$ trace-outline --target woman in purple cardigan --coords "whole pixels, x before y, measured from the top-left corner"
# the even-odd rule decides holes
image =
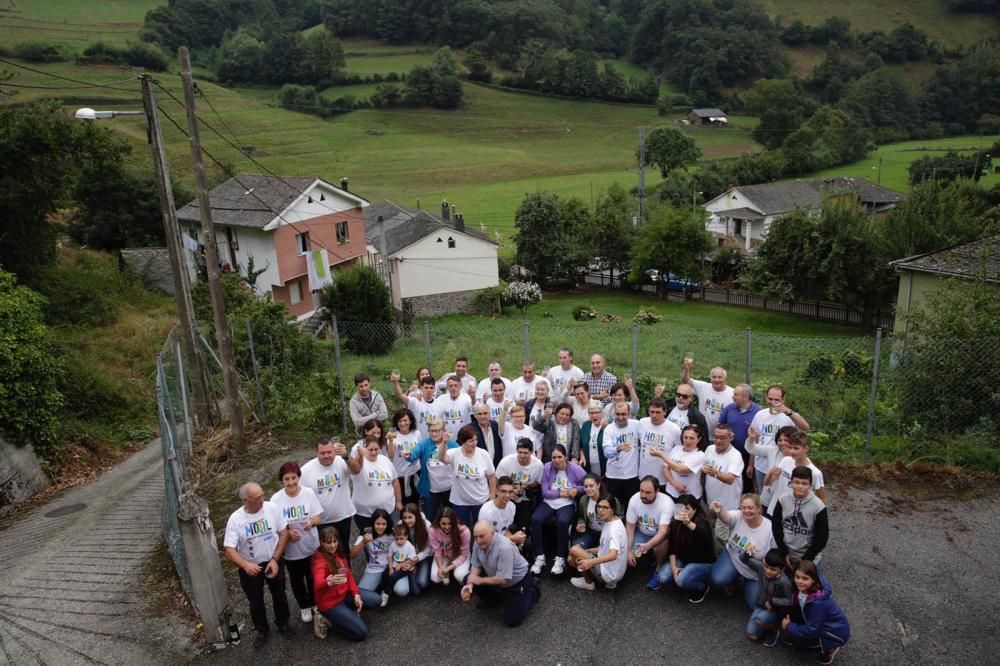
[[[563,574],[569,547],[569,532],[575,516],[575,501],[577,496],[584,494],[583,483],[586,472],[578,463],[568,460],[566,448],[560,444],[556,444],[551,453],[551,461],[545,464],[541,481],[542,500],[536,508],[532,516],[532,542],[536,555],[531,571],[536,575],[540,574],[546,563],[543,541],[543,525],[554,516],[556,520],[557,550],[551,573],[555,575]]]

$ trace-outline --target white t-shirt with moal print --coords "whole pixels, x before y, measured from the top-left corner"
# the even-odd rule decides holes
[[[418,430],[412,430],[405,434],[397,432],[395,438],[395,456],[392,461],[397,471],[398,477],[406,477],[417,473],[420,469],[420,461],[414,458],[407,459],[404,454],[412,451],[424,438]]]
[[[760,434],[759,440],[755,445],[755,468],[764,473],[768,471],[779,462],[782,456],[776,442],[776,436],[779,429],[783,427],[796,425],[786,413],[773,414],[769,409],[765,408],[758,411],[754,416],[749,427],[755,428]]]
[[[460,428],[471,423],[472,415],[472,402],[467,393],[460,393],[458,397],[454,399],[446,393],[435,399],[434,408],[436,417],[442,420],[449,439],[455,439]]]
[[[245,507],[241,507],[229,516],[224,534],[224,547],[233,548],[245,559],[255,564],[266,562],[272,558],[279,540],[279,532],[286,528],[287,524],[278,507],[270,501],[264,501],[260,510],[251,514],[247,513]]]
[[[323,509],[323,517],[324,523],[336,522],[355,515],[356,511],[351,494],[348,478],[351,474],[345,459],[339,456],[335,456],[332,463],[327,466],[322,465],[318,458],[313,458],[301,467],[300,484],[304,487],[311,488],[316,494]]]
[[[435,401],[428,402],[421,396],[414,397],[409,396],[407,406],[417,420],[416,427],[424,439],[429,436],[428,427],[428,420],[432,417],[436,415]]]
[[[314,492],[311,488],[300,485],[298,494],[294,497],[290,497],[284,488],[272,495],[271,500],[281,511],[290,533],[294,529],[300,536],[298,541],[288,540],[284,553],[284,558],[288,560],[300,560],[311,556],[319,546],[318,527],[305,528],[305,523],[309,521],[316,516],[320,516],[322,521],[323,508]]]
[[[743,487],[742,474],[745,468],[741,452],[732,445],[723,453],[718,453],[716,448],[713,444],[705,451],[706,463],[718,472],[728,474],[735,474],[736,478],[731,484],[727,484],[715,477],[705,474],[704,482],[705,503],[710,505],[712,501],[719,500],[727,511],[738,509]]]
[[[566,392],[570,382],[576,383],[583,379],[584,375],[583,370],[572,364],[569,370],[564,370],[560,364],[549,369],[547,378],[552,389],[554,398],[559,402],[566,401],[567,397]]]
[[[548,380],[537,373],[531,381],[525,381],[522,376],[512,381],[510,389],[510,399],[516,402],[521,401],[527,402],[527,401],[535,398],[536,388],[539,382],[544,383],[549,387],[549,395],[552,395],[551,385]]]
[[[733,402],[734,389],[726,385],[722,391],[717,391],[713,388],[711,383],[699,380],[692,380],[691,382],[698,397],[699,407],[706,420],[708,435],[710,441],[714,439],[714,428],[719,422],[719,418],[723,409]]]
[[[673,448],[668,455],[671,461],[676,464],[686,466],[690,471],[684,474],[671,470],[674,480],[686,486],[688,493],[700,500],[702,493],[701,475],[706,459],[706,454],[696,448],[692,451],[685,451],[683,447],[679,445]],[[667,483],[665,490],[669,495],[675,499],[681,494],[672,484]]]
[[[675,424],[667,420],[658,425],[654,425],[650,417],[645,417],[639,421],[638,429],[640,454],[639,459],[639,478],[649,475],[655,476],[661,485],[666,481],[663,471],[663,460],[651,454],[654,449],[669,453],[673,448],[680,444],[681,436],[681,429]]]
[[[657,492],[656,497],[652,503],[646,504],[642,502],[640,493],[636,493],[629,501],[626,513],[626,523],[635,524],[638,532],[650,537],[655,536],[662,525],[668,525],[674,514],[674,503],[672,499],[663,493]]]
[[[395,466],[386,456],[380,454],[375,462],[362,457],[362,470],[357,474],[352,475],[353,498],[357,514],[364,517],[369,517],[375,509],[382,508],[391,514],[395,509],[395,494],[393,482],[398,476]]]
[[[488,476],[495,474],[495,468],[491,457],[488,452],[477,447],[471,456],[466,457],[461,448],[451,449],[447,453],[451,461],[453,476],[450,498],[452,504],[462,506],[480,506],[490,498]]]
[[[753,528],[743,519],[742,514],[739,510],[728,511],[732,524],[726,547],[735,568],[745,579],[756,580],[757,576],[756,572],[741,560],[740,555],[746,549],[748,544],[753,544],[752,558],[762,561],[768,550],[776,546],[773,536],[771,521],[766,518],[762,517],[760,526]]]
[[[489,521],[493,526],[497,534],[504,534],[515,521],[516,511],[516,506],[514,502],[508,502],[504,509],[498,508],[493,500],[489,500],[482,505],[479,515],[479,519]]]
[[[498,479],[503,476],[510,476],[515,484],[526,485],[540,483],[544,470],[544,464],[536,456],[532,455],[528,466],[523,466],[518,462],[516,453],[503,457],[495,470]],[[531,501],[527,494],[523,494],[515,499],[515,503]]]
[[[527,425],[523,428],[518,430],[509,422],[504,425],[504,432],[501,437],[502,441],[502,453],[504,457],[515,454],[517,445],[520,440],[525,438],[531,440],[533,447],[533,451],[537,451],[541,449],[541,438],[539,433],[533,428]]]
[[[639,464],[639,422],[630,418],[624,427],[619,427],[614,421],[604,428],[603,445],[605,450],[607,461],[605,472],[606,478],[623,479],[638,478]],[[627,444],[632,448],[628,451],[616,451],[622,444]]]

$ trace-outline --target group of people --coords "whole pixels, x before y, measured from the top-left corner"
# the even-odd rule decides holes
[[[582,590],[615,589],[630,569],[648,570],[648,590],[676,587],[687,592],[690,603],[701,603],[713,587],[731,592],[740,585],[749,610],[746,638],[771,648],[783,633],[787,643],[820,651],[820,663],[829,663],[851,635],[846,617],[830,596],[830,584],[817,570],[829,537],[824,476],[809,457],[808,421],[787,406],[781,385],[767,387],[766,407],[755,403],[750,385],[727,386],[725,369],[712,368],[709,382],[692,379],[693,359],[685,357],[673,400],[659,384],[640,419],[639,399],[629,379],[619,383],[599,354],[591,357],[589,374],[574,366],[572,350],[559,350],[559,365],[537,374],[534,363],[523,363],[521,377],[510,381],[495,360],[488,367],[488,377],[478,383],[468,372],[468,359],[459,356],[451,373],[437,382],[425,367],[406,391],[395,371],[390,377],[399,408],[389,417],[385,401],[365,374],[356,375],[350,411],[360,439],[350,448],[334,437],[316,441],[316,457],[301,466],[289,461],[277,472],[282,488],[266,502],[260,485],[249,482],[239,489],[243,506],[229,517],[224,544],[227,557],[239,567],[241,585],[248,598],[258,647],[267,641],[269,625],[264,606],[264,587],[270,590],[278,631],[294,634],[284,588],[287,577],[304,622],[312,622],[318,636],[330,629],[358,641],[368,635],[361,610],[387,605],[392,596],[415,596],[433,586],[455,584],[465,602],[477,596],[479,606],[501,608],[504,624],[519,626],[542,595],[536,578],[547,568],[556,577],[573,568],[570,584]],[[364,554],[364,574],[355,581],[349,562]]]

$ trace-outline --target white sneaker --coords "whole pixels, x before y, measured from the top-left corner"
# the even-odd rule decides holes
[[[546,563],[545,555],[538,555],[535,560],[531,568],[532,574],[537,575],[541,573]]]
[[[313,613],[311,608],[305,608],[301,610],[300,616],[303,623],[311,623],[313,620]]]
[[[556,557],[553,565],[551,569],[551,574],[555,575],[559,575],[563,573],[565,568],[565,558],[560,557]]]
[[[591,591],[595,590],[596,586],[593,582],[587,582],[584,577],[573,577],[570,581],[573,586],[582,589]]]
[[[450,577],[447,573],[441,577],[441,580],[442,584],[446,586],[450,584]]]
[[[609,582],[605,583],[605,585],[606,589],[611,590],[612,590],[616,589],[617,585],[617,581],[613,581],[615,582]]]
[[[387,606],[388,602],[389,602],[390,596],[387,592],[382,592],[381,595],[381,602],[380,606],[383,607]]]

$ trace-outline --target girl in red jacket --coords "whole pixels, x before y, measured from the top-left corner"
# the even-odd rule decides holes
[[[349,561],[344,558],[340,551],[339,534],[335,528],[324,528],[320,534],[320,547],[312,556],[312,569],[316,607],[329,624],[332,629],[352,640],[363,641],[369,632],[367,626],[361,618],[362,608],[370,609],[379,607],[381,603],[381,596],[376,592],[359,588],[352,574]]]

